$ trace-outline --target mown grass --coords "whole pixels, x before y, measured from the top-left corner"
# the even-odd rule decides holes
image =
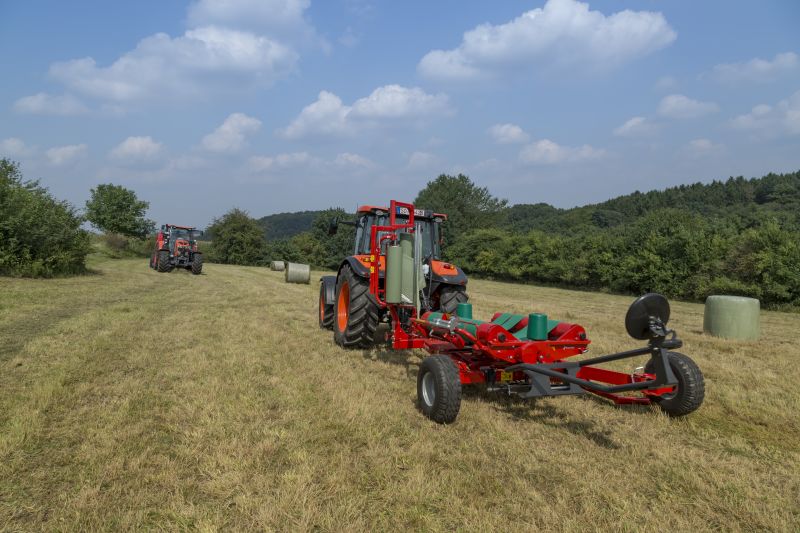
[[[342,351],[316,324],[317,286],[285,285],[282,274],[262,269],[208,264],[200,277],[181,271],[161,275],[147,268],[146,260],[92,260],[96,275],[56,280],[0,279],[0,530],[184,529],[341,530],[667,530],[797,531],[800,526],[800,444],[798,372],[800,315],[764,312],[761,343],[722,341],[701,335],[702,305],[673,303],[673,324],[707,377],[706,404],[688,419],[671,420],[654,408],[617,407],[594,397],[565,397],[522,402],[476,391],[467,391],[456,425],[438,426],[421,416],[415,406],[415,377],[420,354],[382,350]],[[596,354],[636,346],[625,334],[622,319],[630,298],[472,280],[469,288],[478,318],[497,310],[542,312],[586,325]]]

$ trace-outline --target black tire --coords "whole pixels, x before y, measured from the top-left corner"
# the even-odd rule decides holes
[[[458,286],[445,286],[440,289],[439,306],[439,311],[446,313],[450,315],[455,314],[459,303],[466,303],[469,298],[464,287]]]
[[[193,256],[191,266],[191,271],[193,275],[197,275],[201,274],[203,265],[203,257],[202,253],[195,253]]]
[[[661,409],[669,415],[675,417],[684,416],[698,409],[703,402],[705,389],[703,374],[694,361],[686,355],[676,352],[668,352],[668,360],[671,368],[678,382],[676,389],[673,393],[666,394],[654,399]],[[652,359],[645,365],[645,373],[656,373]]]
[[[320,283],[319,306],[318,318],[319,320],[319,327],[322,329],[333,329],[334,315],[334,305],[325,303],[325,287],[323,283]]]
[[[158,272],[167,272],[173,268],[170,264],[169,251],[161,250],[157,252],[157,268]]]
[[[375,332],[380,321],[380,310],[369,298],[369,285],[367,280],[359,277],[346,264],[338,274],[336,289],[336,298],[334,304],[333,322],[334,338],[335,342],[341,346],[347,348],[363,347],[367,348],[373,346]]]
[[[458,369],[450,357],[445,355],[433,355],[424,359],[420,366],[417,381],[417,393],[419,406],[424,415],[437,423],[448,424],[454,422],[459,412],[461,400],[461,383]]]

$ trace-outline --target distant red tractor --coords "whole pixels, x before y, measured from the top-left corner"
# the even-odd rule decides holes
[[[163,225],[157,236],[155,249],[150,260],[150,267],[160,272],[169,272],[176,268],[184,268],[196,275],[202,274],[203,256],[198,250],[197,238],[201,236],[202,232],[193,227],[179,226],[170,224]]]

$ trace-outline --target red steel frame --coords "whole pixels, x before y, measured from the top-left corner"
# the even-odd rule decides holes
[[[393,200],[390,203],[390,224],[382,226],[371,226],[371,255],[369,259],[369,290],[375,302],[390,313],[392,326],[391,345],[393,349],[423,349],[432,354],[447,354],[457,366],[462,384],[487,383],[487,369],[491,369],[495,378],[494,383],[519,383],[526,379],[525,373],[519,370],[503,372],[504,368],[519,364],[558,364],[569,358],[586,353],[590,342],[582,325],[562,323],[552,331],[548,340],[521,341],[502,326],[489,322],[478,325],[474,335],[462,327],[455,327],[452,331],[436,326],[427,320],[429,313],[417,318],[415,307],[401,304],[390,304],[385,301],[385,290],[380,288],[378,266],[383,242],[396,240],[400,231],[414,232],[414,205]],[[602,384],[621,385],[654,380],[657,376],[647,373],[625,373],[592,366],[581,366],[576,373],[577,378]],[[610,393],[584,387],[587,391],[612,400],[618,404],[651,404],[651,398],[675,391],[671,385],[638,391],[637,395]],[[397,208],[408,208],[409,217],[406,223],[396,223]],[[404,324],[401,318],[401,312],[407,319]],[[559,378],[549,378],[556,383]]]

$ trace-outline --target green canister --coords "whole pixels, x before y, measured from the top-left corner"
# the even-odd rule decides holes
[[[547,315],[539,313],[532,313],[528,315],[527,338],[531,340],[547,340],[548,336],[548,322]]]
[[[458,303],[456,311],[456,316],[463,319],[473,319],[472,310],[472,303],[464,303]]]

